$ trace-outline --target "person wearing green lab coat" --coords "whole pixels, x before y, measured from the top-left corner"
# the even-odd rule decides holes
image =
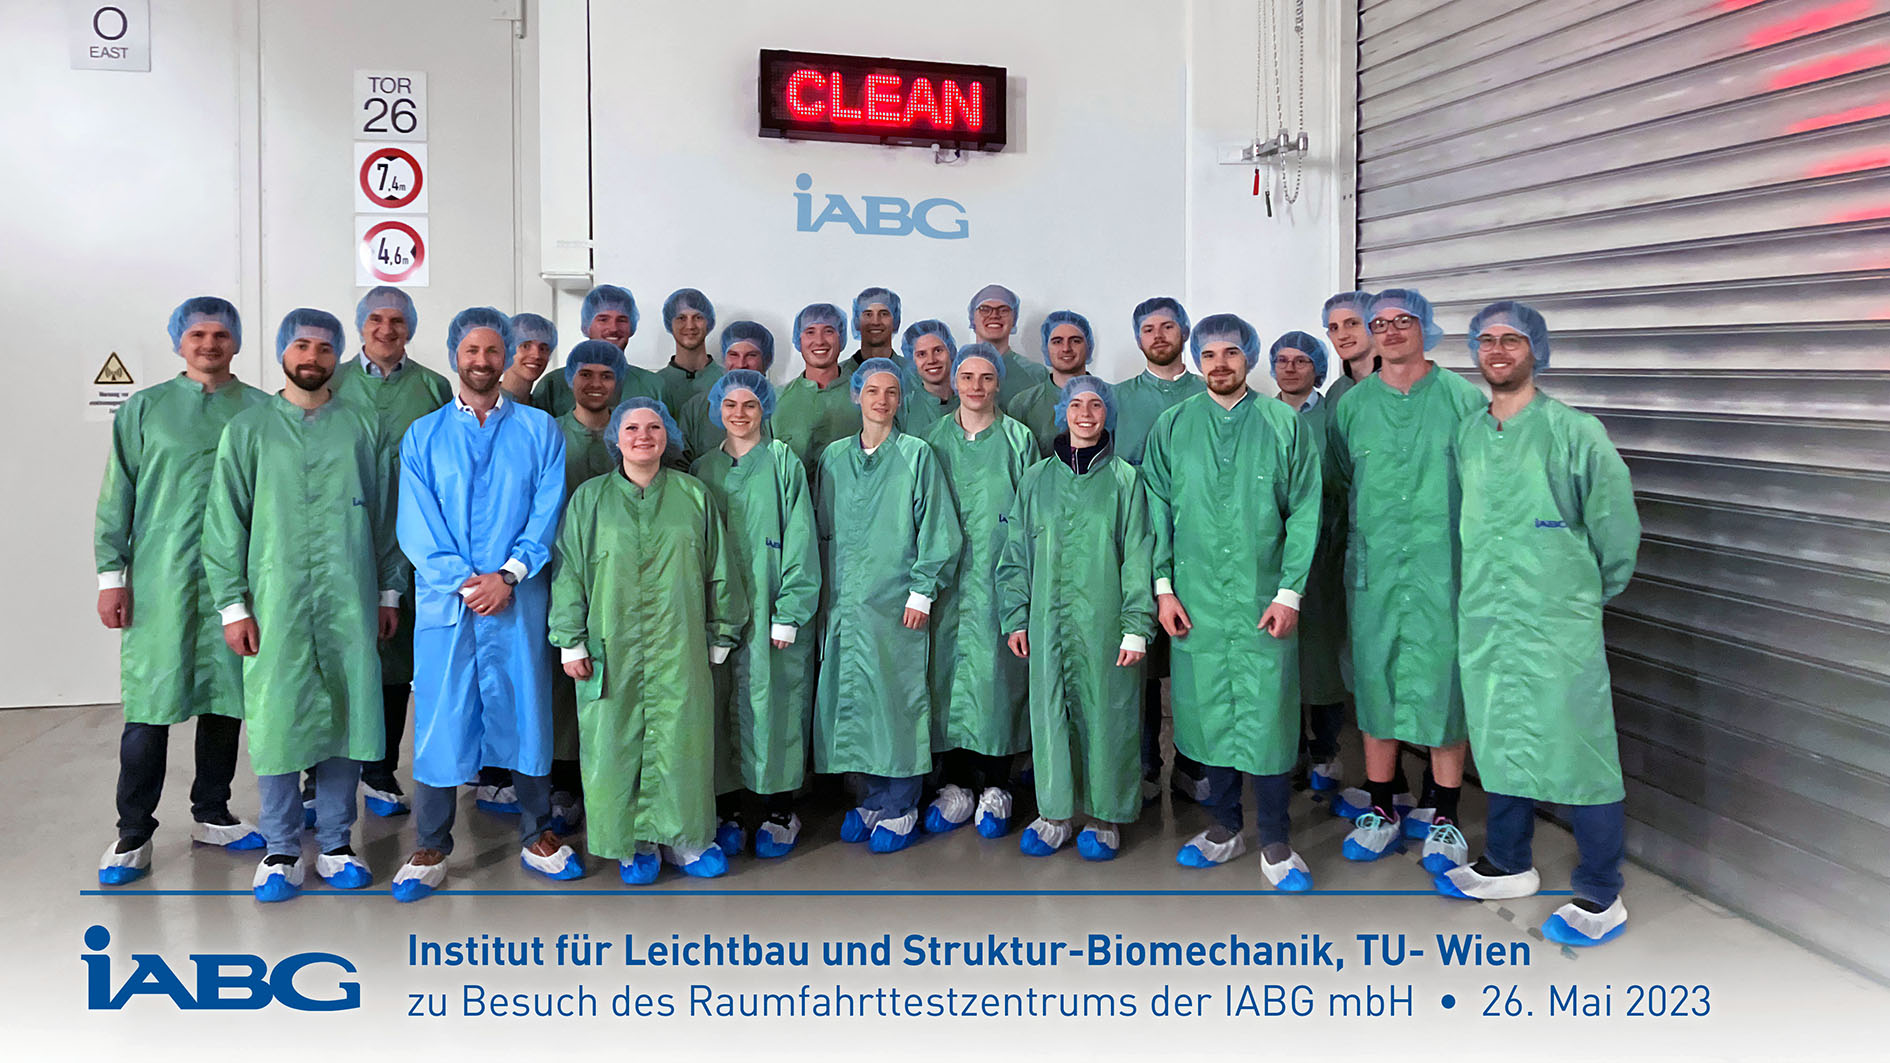
[[[836,440],[859,433],[861,426],[860,409],[849,396],[849,380],[838,364],[847,336],[847,324],[839,308],[827,302],[805,306],[796,316],[793,340],[805,363],[804,372],[781,390],[770,426],[776,438],[787,444],[802,460],[812,483],[824,449]]]
[[[1456,457],[1464,494],[1459,529],[1463,550],[1459,651],[1471,746],[1489,803],[1485,853],[1474,863],[1437,876],[1437,888],[1446,895],[1508,900],[1535,894],[1541,884],[1530,851],[1537,802],[1565,805],[1580,855],[1572,879],[1574,897],[1540,928],[1547,939],[1574,947],[1600,944],[1622,934],[1628,914],[1621,899],[1625,792],[1618,754],[1602,607],[1626,587],[1633,574],[1641,531],[1628,469],[1597,418],[1574,410],[1537,389],[1535,375],[1549,366],[1549,332],[1541,314],[1525,304],[1502,300],[1473,317],[1468,335],[1493,401],[1459,426]]]
[[[754,321],[738,320],[725,325],[721,337],[722,371],[747,370],[767,374],[774,362],[774,340],[770,330]],[[672,409],[672,414],[684,436],[684,457],[690,463],[720,448],[726,433],[711,415],[707,392],[678,409]],[[773,438],[768,427],[763,424],[764,438]]]
[[[1132,467],[1141,465],[1148,435],[1160,413],[1207,388],[1199,374],[1187,372],[1186,353],[1191,325],[1185,309],[1172,297],[1156,296],[1139,303],[1132,311],[1132,326],[1138,348],[1146,364],[1142,372],[1113,386],[1119,426],[1112,436],[1112,450]],[[1143,665],[1144,683],[1142,756],[1145,799],[1153,801],[1159,794],[1163,760],[1161,738],[1164,713],[1162,683],[1170,674],[1170,640],[1158,624]],[[1206,781],[1201,767],[1176,748],[1173,753],[1171,788],[1180,796],[1199,803],[1206,795]]]
[[[341,364],[329,384],[338,399],[369,409],[378,417],[384,441],[396,450],[411,422],[451,402],[451,389],[445,377],[408,356],[407,346],[417,329],[417,314],[410,297],[400,287],[380,286],[369,290],[356,305],[355,326],[363,348],[360,355]],[[409,801],[395,774],[405,732],[413,675],[414,592],[411,584],[401,588],[398,629],[393,637],[382,641],[379,648],[386,752],[380,761],[362,766],[363,798],[368,810],[382,817],[408,813]]]
[[[1349,291],[1332,294],[1323,304],[1322,314],[1327,342],[1340,359],[1341,372],[1324,395],[1326,403],[1335,403],[1342,395],[1377,371],[1379,363],[1374,336],[1368,326],[1369,306],[1373,297],[1371,293],[1362,291]]]
[[[1466,752],[1463,703],[1456,656],[1458,561],[1455,527],[1460,497],[1452,455],[1458,424],[1484,401],[1476,386],[1425,357],[1443,335],[1427,299],[1409,289],[1388,289],[1372,298],[1368,321],[1383,366],[1333,405],[1331,465],[1327,488],[1329,503],[1346,505],[1347,547],[1344,571],[1357,717],[1366,754],[1366,788],[1344,790],[1334,802],[1335,812],[1356,817],[1342,850],[1354,861],[1370,861],[1403,849],[1405,839],[1423,839],[1425,860],[1461,864],[1468,856],[1456,826]],[[1415,802],[1407,795],[1399,753],[1404,742],[1430,749],[1425,784]]]
[[[1049,377],[1015,393],[1004,409],[1008,415],[1024,424],[1030,431],[1036,443],[1039,457],[1050,457],[1058,430],[1054,419],[1064,385],[1076,376],[1087,374],[1094,351],[1093,331],[1086,317],[1073,311],[1057,310],[1047,315],[1041,327],[1041,339],[1044,361],[1049,370]]]
[[[842,373],[849,376],[868,360],[875,357],[885,358],[901,364],[902,371],[910,369],[909,361],[902,361],[900,354],[893,346],[900,334],[901,300],[897,293],[883,286],[870,286],[857,294],[852,304],[851,327],[861,346],[840,364]]]
[[[942,419],[948,418],[958,408],[959,398],[953,384],[953,366],[958,346],[948,326],[935,318],[915,323],[907,328],[902,339],[906,379],[901,394],[901,405],[896,423],[902,432],[923,437]]]
[[[716,321],[714,306],[705,294],[695,288],[681,288],[671,293],[663,303],[662,315],[666,332],[673,338],[674,350],[667,364],[656,373],[662,387],[662,399],[675,417],[677,412],[692,403],[702,401],[723,371],[708,352],[707,343]]]
[[[1183,866],[1214,867],[1244,853],[1241,804],[1245,775],[1254,775],[1263,874],[1279,890],[1309,890],[1310,872],[1288,841],[1292,770],[1298,754],[1299,710],[1297,624],[1318,536],[1321,493],[1318,444],[1294,412],[1249,390],[1246,377],[1260,359],[1260,339],[1251,325],[1233,314],[1217,314],[1196,323],[1189,340],[1209,392],[1184,401],[1156,419],[1142,468],[1148,488],[1155,547],[1153,566],[1158,617],[1173,641],[1173,722],[1176,747],[1204,765],[1212,825],[1185,844],[1176,858]]]
[[[861,433],[832,442],[821,455],[815,482],[816,516],[822,556],[821,661],[816,690],[813,743],[816,772],[855,773],[860,802],[842,820],[843,841],[868,841],[874,852],[897,852],[915,840],[922,779],[932,768],[931,646],[927,628],[934,602],[950,581],[964,542],[944,472],[930,445],[895,428],[902,372],[891,359],[870,359],[852,376],[847,389],[861,409]]]
[[[1302,768],[1315,792],[1333,792],[1344,784],[1338,753],[1347,691],[1339,664],[1345,635],[1344,592],[1342,569],[1344,541],[1343,506],[1322,505],[1319,541],[1301,608],[1300,639],[1300,692],[1311,737],[1302,739]],[[1320,450],[1322,471],[1329,460],[1331,400],[1317,390],[1325,380],[1329,363],[1326,346],[1309,332],[1293,331],[1278,337],[1269,350],[1270,371],[1280,391],[1274,396],[1298,413]]]
[[[587,845],[592,854],[617,860],[626,885],[653,883],[664,859],[694,877],[716,877],[727,871],[726,855],[715,845],[715,701],[710,668],[724,660],[749,620],[746,585],[715,499],[701,480],[665,467],[667,453],[680,451],[680,433],[661,401],[636,396],[617,407],[606,435],[621,466],[581,484],[568,503],[558,535],[549,635],[567,675],[576,680],[587,813]]]
[[[171,726],[195,718],[195,768],[192,788],[193,840],[234,850],[259,848],[263,837],[228,810],[242,716],[241,667],[222,644],[221,624],[205,583],[200,546],[203,510],[221,430],[238,414],[267,400],[266,394],[235,379],[229,366],[241,343],[241,322],[235,306],[220,298],[202,295],[182,302],[167,323],[173,347],[186,369],[176,377],[133,394],[114,414],[110,451],[98,496],[95,531],[99,618],[106,628],[121,631],[121,696],[125,720],[119,743],[117,838],[100,859],[101,885],[128,884],[149,872]]]
[[[994,577],[1005,536],[1004,518],[1025,470],[1038,459],[1029,428],[999,411],[996,398],[1003,372],[1001,356],[987,344],[970,344],[955,356],[950,377],[961,402],[958,410],[935,424],[925,437],[944,472],[964,539],[953,581],[942,589],[933,609],[932,750],[940,765],[941,787],[926,812],[923,826],[934,834],[958,828],[974,817],[979,835],[992,839],[1008,833],[1013,807],[1011,760],[1030,743],[1026,664],[1007,649]]]
[[[582,301],[579,318],[585,337],[609,342],[627,353],[627,344],[635,333],[640,317],[634,297],[626,288],[603,283],[591,289]],[[570,412],[576,403],[570,384],[562,373],[548,371],[533,390],[530,404],[555,418]],[[618,382],[618,391],[612,401],[614,407],[630,397],[663,398],[664,386],[658,374],[626,362],[626,369]]]
[[[1056,415],[1060,428],[1053,455],[1026,470],[1005,519],[1006,537],[997,577],[1008,648],[1029,665],[1031,743],[1039,817],[1020,835],[1020,852],[1048,856],[1068,841],[1078,814],[1088,818],[1076,841],[1080,855],[1091,861],[1113,860],[1120,847],[1120,829],[1140,812],[1141,667],[1153,627],[1152,568],[1153,535],[1140,473],[1112,453],[1110,429],[1114,421],[1112,388],[1093,376],[1077,376],[1065,385]]]
[[[730,369],[709,392],[710,412],[727,437],[716,449],[696,460],[690,472],[706,485],[727,519],[731,548],[749,593],[749,627],[728,661],[715,669],[717,710],[718,843],[726,855],[737,855],[752,837],[757,857],[778,858],[795,848],[802,824],[794,806],[794,792],[804,781],[815,662],[812,623],[819,600],[819,557],[812,498],[802,465],[784,443],[766,438],[766,424],[776,402],[773,389],[762,372]]]
[[[999,398],[1000,409],[1007,409],[1019,393],[1049,378],[1049,372],[1042,363],[1024,356],[1012,349],[1011,340],[1021,317],[1021,303],[1015,292],[1003,285],[989,284],[978,290],[968,304],[968,319],[973,341],[987,343],[997,350],[1004,361],[1006,370]]]
[[[386,444],[374,413],[335,399],[329,385],[345,338],[339,320],[321,310],[299,309],[284,317],[275,346],[286,377],[283,393],[232,418],[220,441],[204,517],[203,560],[207,583],[224,623],[224,641],[243,661],[243,691],[251,763],[258,776],[266,854],[256,872],[253,894],[263,902],[295,897],[304,878],[300,861],[304,817],[300,774],[313,772],[317,872],[335,888],[358,889],[372,878],[351,847],[361,765],[384,757],[384,722],[376,641],[395,634],[398,597],[409,576],[394,537],[395,448]]]

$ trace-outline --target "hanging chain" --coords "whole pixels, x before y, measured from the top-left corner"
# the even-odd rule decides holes
[[[1275,150],[1266,158],[1264,190],[1260,163],[1255,167],[1255,195],[1264,194],[1268,212],[1271,216],[1276,182],[1283,204],[1295,204],[1302,190],[1305,159],[1298,147],[1299,138],[1305,136],[1305,0],[1295,0],[1293,17],[1296,121],[1292,130],[1285,125],[1287,111],[1282,70],[1285,58],[1282,21],[1275,5],[1281,0],[1260,0],[1256,47],[1254,144],[1257,148],[1272,145]],[[1270,93],[1267,74],[1271,67]]]
[[[1294,19],[1297,118],[1292,136],[1296,138],[1305,134],[1305,25],[1304,0],[1295,0]],[[1286,186],[1286,173],[1287,163],[1283,155],[1281,160],[1282,196],[1288,205],[1297,201],[1301,190],[1305,165],[1304,153],[1295,150],[1292,165],[1292,177],[1290,186]],[[1285,107],[1282,99],[1280,109],[1283,118]],[[1278,76],[1276,65],[1276,85]]]

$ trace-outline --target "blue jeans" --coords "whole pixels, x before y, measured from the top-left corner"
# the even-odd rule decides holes
[[[321,853],[351,845],[353,827],[358,813],[357,791],[362,767],[360,762],[341,757],[335,757],[319,762],[308,770],[315,780],[316,842]],[[301,772],[259,776],[260,812],[258,827],[267,844],[267,855],[300,856],[304,820]]]
[[[1301,746],[1302,759],[1309,759],[1312,764],[1326,763],[1338,757],[1345,702],[1330,704],[1304,706],[1304,712],[1310,731],[1310,736],[1302,735]]]
[[[1570,878],[1575,897],[1605,906],[1612,904],[1624,884],[1620,868],[1624,858],[1624,803],[1617,802],[1601,805],[1571,805],[1565,806],[1578,849],[1579,861]],[[1532,799],[1488,793],[1488,811],[1484,857],[1504,873],[1519,873],[1533,867],[1532,845],[1537,801]]]
[[[1253,776],[1257,807],[1257,827],[1261,846],[1288,842],[1293,775],[1289,772],[1275,775]],[[1208,783],[1208,796],[1203,803],[1217,824],[1237,834],[1242,830],[1244,820],[1242,799],[1245,781],[1249,776],[1235,768],[1204,765],[1202,769]]]
[[[436,850],[449,855],[453,850],[452,828],[456,819],[459,787],[435,787],[416,781],[412,798],[412,811],[418,835],[417,848]],[[550,776],[532,776],[512,771],[511,782],[519,803],[519,833],[521,848],[533,844],[547,828],[550,817]]]
[[[862,773],[858,774],[859,806],[871,811],[878,811],[890,818],[895,818],[917,808],[922,791],[923,776],[890,777]]]
[[[159,827],[155,815],[167,769],[169,726],[126,722],[120,739],[120,768],[116,792],[119,838],[142,841],[149,838]],[[195,771],[191,792],[193,818],[202,821],[227,812],[238,755],[239,719],[206,713],[195,718]]]

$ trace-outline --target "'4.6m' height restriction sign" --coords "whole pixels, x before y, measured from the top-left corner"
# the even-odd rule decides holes
[[[357,251],[356,266],[356,284],[363,287],[384,284],[405,287],[424,287],[428,285],[428,225],[425,216],[379,217],[372,215],[357,215],[355,221]]]

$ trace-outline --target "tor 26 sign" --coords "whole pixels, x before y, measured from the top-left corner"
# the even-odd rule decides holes
[[[932,145],[982,151],[1002,151],[1007,139],[1006,70],[999,67],[763,49],[759,54],[759,135],[765,137],[831,140],[904,145]]]

